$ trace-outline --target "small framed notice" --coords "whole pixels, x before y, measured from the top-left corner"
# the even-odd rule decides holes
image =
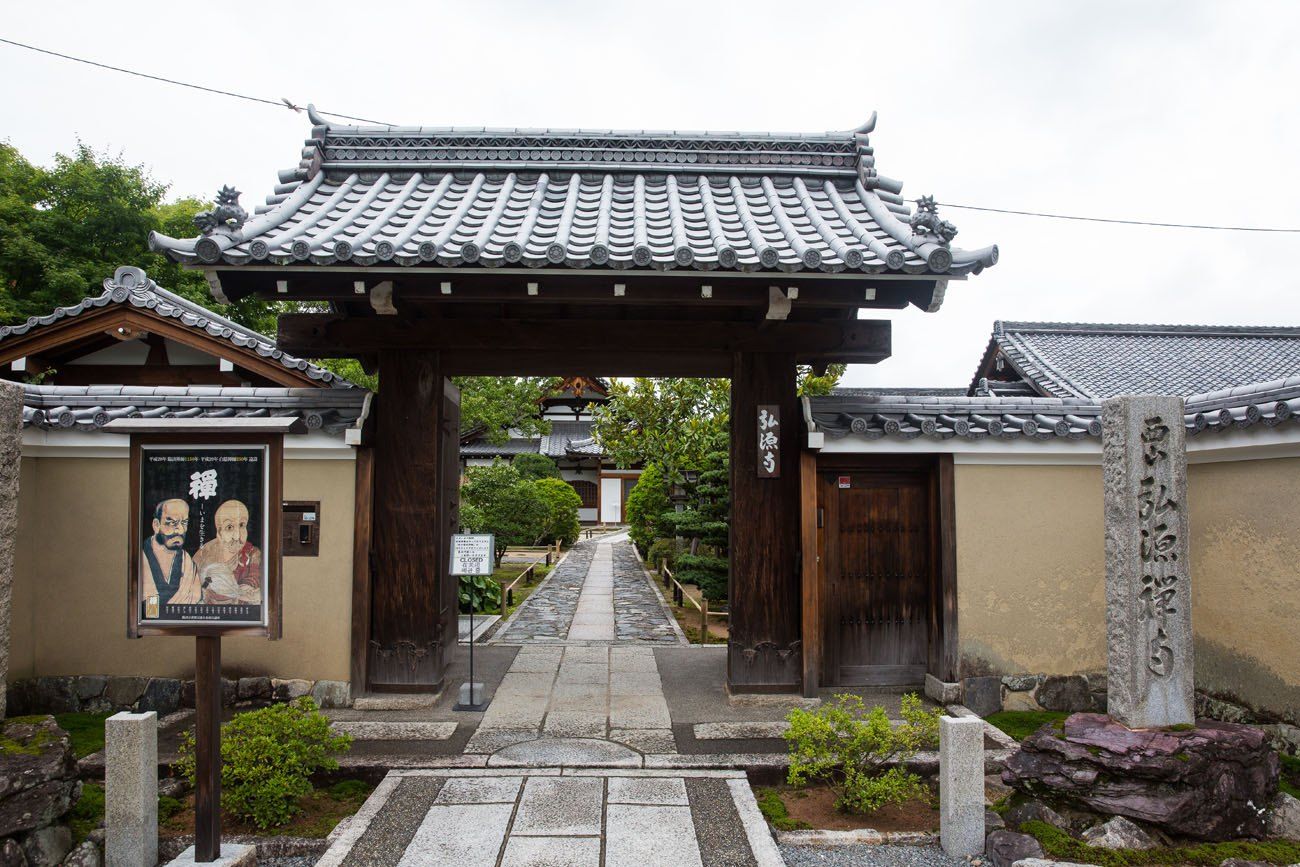
[[[451,538],[451,553],[450,576],[489,576],[493,574],[495,563],[495,543],[494,534],[453,534]]]

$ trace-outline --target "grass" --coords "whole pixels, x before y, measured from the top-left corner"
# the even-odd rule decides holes
[[[72,831],[74,846],[84,841],[92,831],[103,823],[105,807],[104,792],[102,785],[85,781],[82,786],[81,796],[68,816],[67,824]]]
[[[810,827],[807,823],[791,818],[784,803],[776,789],[768,787],[756,789],[755,794],[760,811],[771,826],[781,831],[802,830]]]
[[[986,721],[1018,741],[1022,740],[1046,724],[1059,725],[1070,715],[1064,712],[1038,711],[1000,711],[985,717]]]
[[[81,758],[104,749],[105,743],[105,722],[110,714],[106,713],[64,713],[55,715],[56,723],[69,734],[73,750],[77,758]]]
[[[1055,859],[1098,865],[1102,867],[1139,867],[1143,865],[1201,865],[1205,867],[1218,867],[1224,860],[1237,859],[1287,865],[1300,862],[1300,842],[1279,840],[1266,842],[1242,841],[1156,848],[1147,850],[1111,849],[1089,846],[1072,837],[1062,829],[1037,820],[1021,823],[1019,830],[1036,838],[1048,856]]]
[[[1281,765],[1280,787],[1282,791],[1296,798],[1300,798],[1300,757],[1280,753]]]

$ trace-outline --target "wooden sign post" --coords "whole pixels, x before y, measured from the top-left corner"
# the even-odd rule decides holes
[[[494,571],[496,555],[494,534],[453,534],[451,539],[449,575],[458,579],[462,576],[491,576]],[[471,593],[469,648],[469,670],[468,681],[461,686],[458,702],[453,709],[478,712],[486,709],[487,703],[483,701],[483,685],[474,680],[474,624],[475,604]]]
[[[216,862],[221,856],[221,636],[256,635],[276,640],[281,635],[280,520],[283,445],[281,435],[192,431],[132,433],[130,470],[130,537],[128,571],[128,637],[160,635],[195,637],[195,689],[196,721],[195,860],[200,863]]]

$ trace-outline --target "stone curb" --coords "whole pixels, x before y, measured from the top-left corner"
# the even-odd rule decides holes
[[[338,867],[344,860],[398,787],[401,779],[399,775],[391,774],[385,777],[367,799],[359,810],[347,822],[346,829],[331,841],[329,847],[316,863],[315,867]]]
[[[883,832],[872,829],[858,829],[848,831],[820,830],[776,831],[776,841],[783,845],[830,847],[858,845],[881,845],[885,844],[906,845],[933,845],[938,843],[939,837],[936,833],[924,832],[890,831]]]
[[[784,867],[785,862],[776,846],[771,831],[758,806],[751,787],[746,779],[730,779],[727,784],[744,830],[751,851],[759,867]]]

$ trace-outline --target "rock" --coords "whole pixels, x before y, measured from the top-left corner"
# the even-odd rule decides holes
[[[1027,674],[1021,674],[1019,675],[1010,675],[1002,677],[1002,683],[1009,692],[1031,692],[1041,683],[1042,679],[1041,675]]]
[[[32,867],[57,867],[72,849],[72,834],[68,827],[60,825],[52,825],[29,832],[23,838],[22,847],[28,863]]]
[[[927,697],[942,705],[954,704],[960,701],[960,684],[942,681],[927,672],[924,682],[924,692]]]
[[[986,832],[990,832],[998,830],[1003,830],[1007,827],[1005,821],[1001,815],[991,810],[986,810],[985,815],[985,828]]]
[[[1278,794],[1271,804],[1265,818],[1265,831],[1268,836],[1278,838],[1300,840],[1300,800],[1284,792]]]
[[[1050,859],[1028,858],[1015,863],[1012,867],[1097,867],[1097,865],[1083,864],[1076,862],[1055,861]]]
[[[87,836],[87,840],[102,848],[106,838],[106,828],[101,825],[101,826],[89,832]]]
[[[99,847],[88,839],[82,843],[73,850],[63,862],[63,867],[102,867],[103,861]]]
[[[1068,829],[1069,825],[1068,821],[1053,809],[1035,799],[1028,799],[1015,803],[1004,813],[1004,820],[1009,826],[1017,828],[1025,822],[1037,820],[1062,829]]]
[[[1119,815],[1144,822],[1175,834],[1206,840],[1223,840],[1263,835],[1265,823],[1255,805],[1272,801],[1280,762],[1259,728],[1206,720],[1187,730],[1131,730],[1100,714],[1074,714],[1065,721],[1063,731],[1047,726],[1024,739],[1021,750],[1008,758],[1001,779],[1022,792],[1107,815]]]
[[[1044,710],[1035,699],[1033,693],[1024,691],[1008,691],[1003,700],[1002,709],[1006,711],[1039,711]]]
[[[1091,706],[1091,699],[1086,678],[1080,675],[1046,677],[1035,693],[1035,699],[1043,709],[1064,712],[1076,712],[1088,710]]]
[[[1115,816],[1109,820],[1085,831],[1082,835],[1083,841],[1091,846],[1110,849],[1151,849],[1157,846],[1156,841],[1138,826],[1122,816]]]
[[[239,679],[237,686],[237,697],[239,701],[265,701],[271,699],[271,682],[269,677],[248,677]]]
[[[142,695],[148,683],[148,678],[140,677],[121,677],[115,676],[109,678],[104,691],[104,696],[114,710],[131,710]]]
[[[1252,861],[1243,859],[1231,858],[1221,862],[1220,867],[1269,867],[1268,862],[1260,861]]]
[[[38,786],[25,789],[0,801],[0,836],[6,836],[52,824],[71,809],[77,784],[70,780],[54,780]]]
[[[320,708],[338,708],[349,707],[351,703],[350,684],[344,681],[318,680],[311,691],[311,695]]]
[[[1300,753],[1300,727],[1284,723],[1279,723],[1260,726],[1266,733],[1273,748],[1281,752],[1293,755]]]
[[[74,688],[78,699],[84,702],[91,699],[99,698],[103,693],[108,681],[107,676],[97,675],[86,675],[77,677]]]
[[[292,701],[307,695],[311,692],[313,685],[312,681],[300,679],[277,679],[271,680],[272,698],[276,701]]]
[[[1206,718],[1235,723],[1244,723],[1249,721],[1252,713],[1245,707],[1198,692],[1195,697],[1195,711],[1197,718]]]
[[[54,781],[76,779],[76,760],[67,734],[59,728],[52,717],[45,717],[35,721],[10,720],[3,723],[5,747],[0,753],[0,804],[23,791]],[[9,831],[0,831],[0,836],[8,836]]]
[[[39,713],[57,713],[76,712],[80,710],[80,704],[74,688],[74,678],[64,676],[60,677],[42,677],[34,679],[29,698],[31,709]]]
[[[221,681],[222,703],[223,707],[233,707],[236,703],[238,696],[238,681],[222,677]]]
[[[1002,781],[999,774],[989,774],[985,776],[985,797],[987,802],[992,803],[997,801],[1010,795],[1014,790]]]
[[[191,679],[181,681],[180,698],[179,703],[180,708],[193,709],[196,707],[195,699],[196,693],[195,681]],[[224,693],[224,686],[227,681],[223,677],[222,682]]]
[[[1005,830],[996,830],[989,834],[986,840],[986,851],[991,867],[1011,867],[1018,861],[1033,858],[1043,858],[1044,852],[1038,841],[1032,836]]]
[[[160,718],[175,712],[179,708],[181,683],[178,679],[170,678],[151,678],[138,702],[137,711],[142,712],[155,711]]]
[[[1002,684],[1000,677],[992,676],[964,678],[962,684],[963,704],[981,718],[1002,710],[1002,698],[1001,694]]]
[[[0,841],[0,867],[27,867],[26,856],[20,844],[13,837]]]
[[[188,787],[186,781],[180,778],[172,777],[159,779],[157,789],[159,797],[166,796],[179,799],[183,797],[186,792]]]

